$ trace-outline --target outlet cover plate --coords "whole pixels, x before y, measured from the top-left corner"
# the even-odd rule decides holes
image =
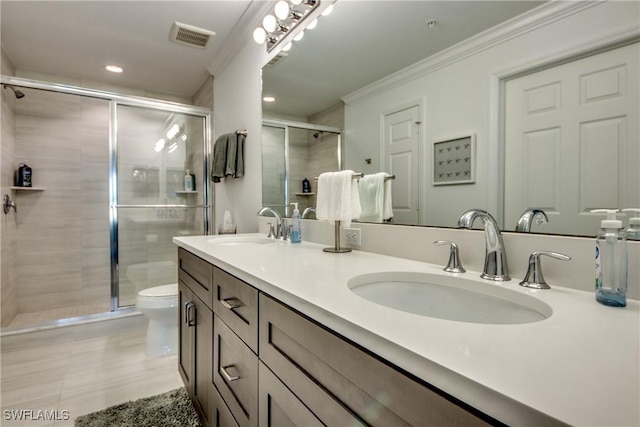
[[[342,238],[345,244],[351,246],[361,246],[361,228],[343,228]]]

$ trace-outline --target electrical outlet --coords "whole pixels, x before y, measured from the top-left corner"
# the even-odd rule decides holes
[[[344,228],[344,242],[349,245],[354,246],[361,246],[361,229],[357,228]]]

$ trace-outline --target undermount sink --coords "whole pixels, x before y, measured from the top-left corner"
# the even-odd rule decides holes
[[[274,243],[275,240],[262,236],[235,236],[231,237],[220,237],[208,239],[210,244],[221,245],[233,246],[242,245],[258,245]]]
[[[401,311],[435,318],[462,322],[486,324],[521,324],[537,322],[550,317],[553,312],[550,306],[536,298],[517,291],[510,290],[496,284],[490,284],[457,277],[415,272],[386,272],[360,275],[348,281],[348,287],[357,295],[372,302]]]

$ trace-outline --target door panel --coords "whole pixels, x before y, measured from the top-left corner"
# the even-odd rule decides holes
[[[601,217],[589,213],[590,209],[633,207],[640,204],[640,152],[638,147],[639,85],[638,43],[636,43],[514,79],[506,83],[505,116],[505,229],[513,230],[522,212],[532,208],[543,209],[549,218],[549,224],[535,225],[532,231],[582,235],[592,234],[598,228]]]

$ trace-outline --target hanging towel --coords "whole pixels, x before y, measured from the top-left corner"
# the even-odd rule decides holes
[[[215,142],[212,166],[212,172],[211,177],[214,182],[221,182],[221,179],[227,176],[238,178],[244,176],[244,148],[245,136],[234,132],[220,136]]]
[[[353,178],[354,173],[351,169],[346,171],[324,173],[320,175],[318,182],[317,193],[316,216],[317,220],[327,220],[331,222],[338,221],[342,221],[347,228],[351,225],[351,220],[359,218],[361,211],[357,180]]]
[[[366,175],[360,179],[359,186],[359,193],[362,212],[360,216],[360,220],[366,222],[373,222],[380,223],[384,220],[385,197],[385,181],[386,173],[381,172],[374,174]]]

